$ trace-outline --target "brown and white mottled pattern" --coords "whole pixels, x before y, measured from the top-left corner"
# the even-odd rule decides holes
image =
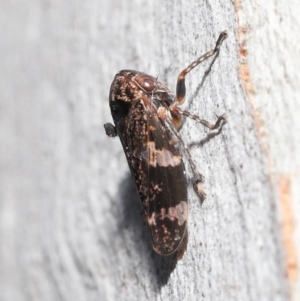
[[[115,101],[120,100],[129,103],[131,103],[135,101],[141,97],[142,93],[135,83],[131,81],[128,81],[127,75],[126,74],[120,75],[116,74],[116,79],[113,83],[111,89],[111,101]]]
[[[181,226],[187,221],[188,215],[188,206],[186,201],[181,201],[179,204],[174,207],[165,208],[161,208],[161,210],[159,213],[153,212],[151,216],[149,217],[148,218],[148,224],[151,226],[157,226],[156,222],[158,219],[161,220],[168,219],[172,221],[176,220],[179,226]],[[178,230],[177,233],[179,232]]]
[[[129,70],[119,72],[111,88],[110,103],[112,113],[116,126],[116,130],[120,138],[142,202],[144,215],[152,236],[153,247],[156,252],[162,255],[167,255],[176,251],[187,232],[186,228],[187,212],[187,183],[184,166],[178,146],[178,139],[170,129],[172,125],[172,118],[168,106],[174,101],[174,97],[166,87],[154,78],[147,75]]]
[[[159,166],[163,167],[172,166],[176,166],[180,164],[181,164],[181,157],[178,155],[173,155],[171,151],[170,151],[166,148],[160,149],[156,149],[156,147],[155,142],[151,141],[150,140],[147,144],[148,149],[149,153],[149,164],[154,167]]]
[[[160,106],[157,111],[157,114],[160,120],[162,121],[166,121],[170,116],[170,111],[166,108],[162,106]]]

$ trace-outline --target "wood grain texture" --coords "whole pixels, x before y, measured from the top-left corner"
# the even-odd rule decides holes
[[[299,290],[298,264],[300,235],[299,222],[300,166],[299,115],[300,86],[298,72],[300,65],[299,28],[299,7],[294,0],[285,5],[275,1],[272,6],[255,2],[209,1],[121,1],[101,0],[78,1],[71,4],[56,0],[46,3],[31,1],[2,2],[0,14],[1,25],[0,72],[0,221],[0,300],[79,300],[288,300],[296,297]],[[155,255],[151,249],[150,237],[141,215],[141,208],[119,139],[107,138],[102,124],[111,120],[108,103],[109,88],[115,73],[124,68],[143,71],[159,78],[174,90],[178,73],[197,57],[213,47],[220,32],[226,29],[229,35],[209,73],[210,61],[198,67],[187,76],[187,100],[184,108],[213,122],[216,116],[226,112],[229,119],[221,134],[211,139],[207,130],[187,119],[181,132],[206,180],[204,186],[208,197],[201,207],[194,191],[190,189],[189,241],[187,251],[177,265],[173,260]]]

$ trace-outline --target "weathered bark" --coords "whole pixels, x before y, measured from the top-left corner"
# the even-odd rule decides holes
[[[286,300],[299,298],[299,280],[297,262],[300,238],[299,217],[300,174],[300,83],[299,6],[296,1],[267,3],[218,1],[132,1],[92,0],[66,4],[61,1],[40,2],[30,1],[11,3],[2,1],[1,10],[0,86],[1,96],[0,111],[1,163],[0,184],[0,300],[250,300]],[[116,72],[125,68],[138,70],[154,75],[174,89],[178,73],[197,57],[213,47],[219,34],[223,29],[230,33],[213,65],[209,60],[187,75],[187,99],[184,108],[213,122],[216,116],[226,112],[228,120],[221,133],[210,139],[209,131],[187,119],[180,133],[189,147],[200,171],[205,177],[206,199],[202,206],[191,187],[189,191],[189,241],[187,251],[177,264],[169,258],[161,258],[152,252],[149,234],[140,212],[140,205],[119,140],[106,137],[102,124],[111,121],[108,102],[110,84]]]

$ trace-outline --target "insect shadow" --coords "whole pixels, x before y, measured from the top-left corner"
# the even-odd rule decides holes
[[[206,70],[205,71],[201,81],[198,85],[196,89],[191,98],[191,99],[195,99],[198,96],[199,92],[202,88],[206,80],[210,73],[215,62],[219,56],[219,51],[213,58],[211,62],[209,64]],[[192,104],[192,101],[190,101],[189,104]]]
[[[209,64],[209,65],[205,71],[201,81],[199,84],[191,97],[191,99],[196,99],[205,82],[210,73],[215,62],[219,55],[219,53],[217,53]],[[214,130],[208,133],[204,138],[199,141],[196,141],[189,144],[188,147],[190,147],[201,146],[201,147],[212,139],[217,136],[222,132],[222,129],[225,124],[224,122],[217,130]],[[188,103],[190,104],[193,103],[192,101]]]
[[[207,134],[204,138],[199,141],[192,142],[188,144],[189,149],[190,148],[198,146],[202,147],[203,146],[207,143],[212,139],[217,136],[221,134],[224,124],[217,130],[215,130],[211,132],[207,133]]]
[[[177,253],[167,256],[163,256],[159,255],[152,249],[151,238],[149,231],[142,215],[142,209],[139,197],[134,182],[130,173],[128,172],[123,180],[120,184],[121,210],[123,214],[120,218],[119,226],[120,232],[127,236],[131,241],[127,243],[129,244],[139,251],[140,256],[142,257],[142,261],[147,263],[146,265],[149,269],[146,273],[151,277],[159,288],[167,284],[170,275],[175,268],[180,255],[176,254]]]

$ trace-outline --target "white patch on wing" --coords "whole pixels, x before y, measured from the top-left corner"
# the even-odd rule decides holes
[[[188,206],[186,201],[181,201],[179,204],[174,207],[169,207],[167,212],[165,208],[161,208],[161,212],[159,213],[152,213],[151,217],[148,217],[148,223],[150,226],[153,225],[155,226],[158,219],[162,220],[166,218],[171,219],[169,220],[174,221],[176,218],[178,221],[178,225],[181,226],[187,221],[188,215]]]
[[[160,120],[164,121],[169,118],[170,118],[169,112],[165,107],[161,106],[157,109],[157,114]]]
[[[147,146],[149,150],[149,164],[154,167],[159,166],[164,167],[173,166],[171,167],[176,166],[181,164],[181,157],[178,155],[173,155],[170,151],[165,148],[164,148],[160,150],[156,149],[155,142],[152,141],[147,143]]]

